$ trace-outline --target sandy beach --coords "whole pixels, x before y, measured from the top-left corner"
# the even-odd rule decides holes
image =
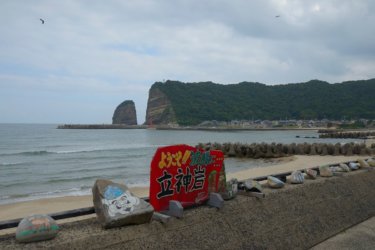
[[[92,199],[92,195],[86,196],[74,196],[44,199],[0,205],[0,221],[8,220],[25,217],[25,216],[38,213],[51,213],[93,206]],[[287,157],[275,160],[275,164],[267,167],[254,168],[233,173],[227,173],[227,179],[236,178],[240,180],[290,171],[318,166],[355,160],[362,158],[368,158],[368,156],[311,156],[300,155],[296,156]],[[134,194],[140,197],[144,197],[148,196],[148,187],[138,187],[130,189]],[[82,219],[80,217],[72,219]]]

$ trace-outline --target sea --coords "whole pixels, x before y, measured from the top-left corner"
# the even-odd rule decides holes
[[[58,124],[0,124],[0,204],[5,204],[38,199],[55,197],[89,195],[96,179],[102,178],[125,184],[130,187],[143,186],[149,186],[150,163],[157,148],[169,145],[180,144],[186,144],[194,146],[200,143],[216,142],[223,143],[228,142],[253,143],[288,143],[319,142],[344,143],[356,140],[330,139],[318,139],[318,133],[314,130],[262,131],[212,131],[137,129],[57,129]],[[272,162],[264,160],[225,158],[226,172],[234,172],[245,169],[270,166]]]

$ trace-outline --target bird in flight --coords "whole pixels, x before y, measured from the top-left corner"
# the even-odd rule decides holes
[[[41,17],[40,19],[40,20],[42,23],[43,25],[45,22]]]
[[[281,15],[276,15],[275,18],[279,18],[280,16]]]

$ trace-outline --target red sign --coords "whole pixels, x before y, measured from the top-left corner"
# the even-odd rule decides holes
[[[156,211],[168,210],[170,200],[178,200],[184,207],[201,204],[209,198],[209,192],[218,192],[219,177],[223,170],[223,164],[224,156],[222,151],[217,150],[205,151],[186,145],[176,145],[158,148],[151,163],[150,184],[150,202]]]

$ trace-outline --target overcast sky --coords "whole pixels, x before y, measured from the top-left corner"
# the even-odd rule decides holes
[[[259,0],[113,0],[100,1],[90,0],[39,1],[0,0],[0,122],[35,123],[111,123],[114,110],[123,100],[134,99],[139,123],[144,123],[149,89],[154,82],[170,79],[186,82],[211,81],[224,84],[248,81],[275,84],[295,83],[318,79],[333,83],[345,81],[375,78],[375,1],[353,0],[323,0],[319,1]],[[39,18],[46,20],[43,25]]]

